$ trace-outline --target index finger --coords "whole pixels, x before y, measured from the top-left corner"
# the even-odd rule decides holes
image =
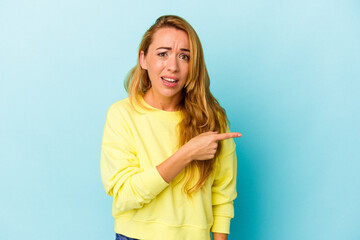
[[[231,138],[235,138],[243,136],[242,135],[242,134],[238,132],[231,132],[227,133],[217,134],[215,138],[217,139],[215,140],[223,140]]]

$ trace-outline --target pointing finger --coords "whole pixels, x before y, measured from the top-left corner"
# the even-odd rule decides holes
[[[228,133],[217,134],[216,136],[216,140],[223,140],[231,138],[235,138],[243,136],[241,135],[243,134],[236,132],[230,132]]]

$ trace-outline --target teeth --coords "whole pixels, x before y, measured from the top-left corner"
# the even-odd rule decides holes
[[[177,81],[176,80],[168,78],[166,78],[162,77],[162,79],[173,83]]]

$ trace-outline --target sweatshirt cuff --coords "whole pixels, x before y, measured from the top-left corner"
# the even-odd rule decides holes
[[[224,233],[229,234],[230,232],[230,224],[231,218],[227,217],[218,216],[214,216],[214,220],[213,225],[211,231],[212,232],[220,233]]]
[[[139,181],[137,185],[142,191],[146,195],[147,195],[152,198],[156,196],[166,188],[169,184],[162,178],[157,169],[155,165],[154,167],[147,169],[140,174],[139,175],[138,181]]]

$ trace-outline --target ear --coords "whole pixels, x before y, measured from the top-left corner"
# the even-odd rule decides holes
[[[142,69],[147,70],[146,57],[143,50],[141,50],[139,58],[140,65]]]

